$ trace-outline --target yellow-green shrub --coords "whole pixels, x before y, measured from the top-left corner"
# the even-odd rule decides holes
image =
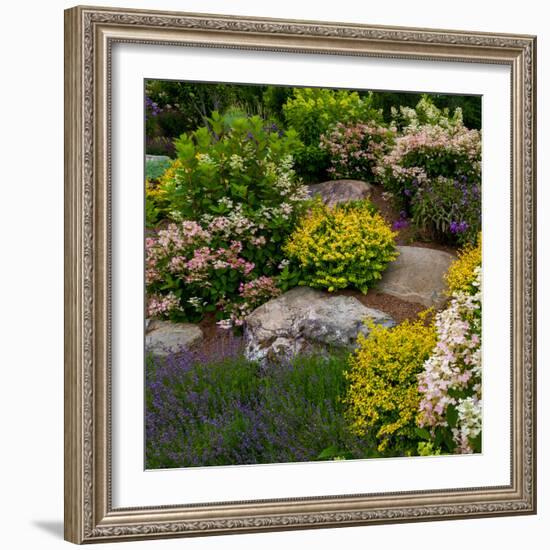
[[[156,183],[147,178],[145,184],[145,214],[147,227],[154,227],[161,219],[166,218],[169,213],[170,207],[169,195],[174,191],[175,185],[175,173],[181,166],[181,162],[178,158],[172,161]]]
[[[426,324],[422,318],[414,322],[406,321],[393,328],[386,328],[373,324],[368,337],[359,336],[357,349],[350,357],[350,368],[346,375],[349,385],[344,401],[347,407],[346,416],[352,431],[357,434],[369,438],[377,447],[379,452],[389,456],[397,456],[417,454],[418,450],[417,421],[420,399],[417,376],[422,370],[424,362],[429,356],[437,340],[433,324]]]
[[[182,162],[177,158],[173,160],[160,178],[160,187],[164,188],[167,185],[171,183],[175,180],[175,177],[177,170],[182,168]]]
[[[446,279],[448,286],[448,293],[452,294],[459,291],[469,293],[476,293],[478,288],[474,288],[472,284],[476,277],[476,270],[481,264],[482,259],[481,238],[481,234],[479,234],[476,246],[469,245],[462,249],[459,253],[458,259],[451,264],[446,275]]]
[[[327,289],[331,291],[348,287],[354,287],[365,293],[381,276],[388,263],[398,257],[394,240],[395,234],[373,207],[369,201],[356,201],[329,208],[318,200],[307,215],[302,219],[284,247],[292,266],[298,273],[298,284]]]

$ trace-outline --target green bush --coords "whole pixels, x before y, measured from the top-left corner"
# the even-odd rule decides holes
[[[291,262],[282,276],[293,279],[300,284],[320,288],[326,288],[331,291],[348,287],[355,287],[364,293],[379,280],[388,263],[397,257],[394,239],[395,235],[369,201],[355,201],[329,208],[318,200],[307,216],[302,219],[284,248]]]
[[[205,215],[228,215],[236,204],[240,204],[244,215],[266,213],[282,222],[280,213],[269,210],[286,202],[293,203],[304,198],[299,193],[301,187],[292,168],[292,153],[298,142],[296,132],[290,130],[282,135],[272,129],[259,117],[233,117],[228,121],[216,112],[208,120],[210,128],[202,127],[191,133],[181,135],[175,142],[178,164],[174,171],[174,178],[165,188],[172,210],[178,212],[184,219],[197,219]]]
[[[326,177],[326,171],[330,165],[329,153],[320,146],[321,135],[328,133],[338,123],[344,124],[370,121],[381,122],[382,118],[381,111],[372,108],[373,99],[371,94],[361,97],[358,93],[345,90],[334,90],[322,88],[296,88],[283,107],[283,113],[288,126],[295,129],[302,143],[296,152],[296,169],[305,179],[313,181]]]
[[[177,220],[198,220],[206,230],[212,225],[223,226],[227,244],[232,240],[243,241],[243,256],[254,263],[259,275],[273,275],[279,262],[283,259],[281,248],[303,210],[303,204],[307,196],[307,190],[298,179],[293,169],[293,152],[298,142],[296,134],[292,129],[284,133],[259,117],[240,117],[232,114],[225,118],[215,112],[209,122],[209,128],[201,128],[191,133],[182,135],[175,143],[178,156],[163,178],[162,187],[171,212]]]
[[[350,369],[347,374],[349,386],[344,402],[347,406],[346,414],[352,431],[370,441],[385,456],[405,456],[419,454],[418,445],[422,438],[418,432],[417,421],[421,396],[418,390],[418,377],[436,342],[436,337],[433,324],[425,325],[422,319],[414,322],[406,321],[394,328],[387,328],[373,325],[368,337],[359,336],[359,347],[350,359]]]

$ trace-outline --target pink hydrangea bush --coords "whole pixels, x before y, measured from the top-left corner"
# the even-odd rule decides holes
[[[329,153],[331,166],[327,171],[334,179],[343,178],[359,179],[372,182],[376,179],[373,170],[381,159],[388,153],[395,137],[396,127],[387,128],[374,122],[367,123],[347,124],[337,123],[331,131],[321,136],[320,147]]]
[[[159,231],[157,237],[146,238],[146,262],[145,277],[147,289],[147,316],[152,317],[197,321],[207,312],[216,312],[219,318],[229,318],[231,324],[240,325],[244,315],[257,305],[278,293],[273,278],[265,276],[256,277],[256,265],[243,256],[244,246],[258,246],[265,238],[255,232],[242,216],[234,218],[216,217],[204,229],[198,222],[186,220],[171,224],[165,229]],[[240,228],[244,228],[240,240],[227,240],[226,231],[236,235],[235,223]]]
[[[435,441],[435,445],[447,452],[464,453],[481,452],[482,406],[482,394],[481,379],[482,375],[481,352],[481,305],[482,299],[481,276],[481,266],[475,269],[472,287],[476,290],[473,294],[462,292],[454,292],[449,306],[437,314],[435,323],[438,341],[429,359],[425,362],[423,371],[419,376],[419,391],[422,396],[420,406],[419,425],[429,430]]]

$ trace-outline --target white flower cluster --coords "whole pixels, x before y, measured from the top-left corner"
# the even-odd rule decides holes
[[[211,156],[206,153],[198,153],[197,152],[196,157],[199,162],[199,163],[204,164],[216,166],[217,164],[215,160],[210,157]]]
[[[231,156],[229,160],[229,164],[232,170],[240,172],[243,171],[244,167],[244,159],[240,156],[236,154],[231,155]]]
[[[424,370],[419,376],[419,390],[423,397],[420,404],[420,424],[427,427],[448,426],[447,409],[449,405],[454,405],[458,414],[456,425],[452,429],[453,437],[457,445],[457,453],[472,453],[471,440],[478,436],[481,430],[482,405],[481,386],[482,365],[481,360],[481,303],[482,299],[481,280],[481,268],[476,268],[473,286],[478,289],[474,295],[461,292],[455,293],[449,306],[436,316],[436,328],[438,341],[431,355],[424,365]]]
[[[453,428],[453,435],[462,453],[471,453],[470,440],[476,437],[480,434],[482,427],[482,405],[481,400],[475,395],[462,399],[458,400],[457,409],[458,415],[457,428]]]

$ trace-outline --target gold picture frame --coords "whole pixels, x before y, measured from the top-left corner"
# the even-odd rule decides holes
[[[405,522],[536,513],[535,369],[536,331],[536,268],[535,157],[536,38],[532,36],[238,17],[107,8],[77,7],[65,11],[65,490],[65,540],[81,543]],[[115,42],[126,42],[309,53],[503,64],[511,67],[512,179],[512,386],[511,483],[507,486],[461,489],[219,503],[207,505],[156,506],[114,510],[111,502],[110,279],[110,124],[111,48]]]

